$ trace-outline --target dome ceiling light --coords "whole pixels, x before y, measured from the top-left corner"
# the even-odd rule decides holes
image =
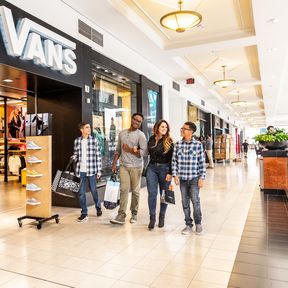
[[[179,9],[178,11],[175,11],[167,14],[161,17],[160,22],[161,25],[166,28],[180,33],[184,32],[189,29],[196,26],[201,23],[202,19],[202,15],[194,11],[184,10],[182,10],[183,1],[178,1]]]
[[[246,101],[240,101],[239,99],[239,95],[240,93],[238,89],[237,91],[237,100],[236,101],[232,101],[231,104],[235,106],[241,107],[246,106]]]
[[[245,110],[245,111],[240,112],[240,115],[245,116],[249,115],[252,113],[248,111],[247,110],[247,104]]]
[[[226,79],[226,70],[225,72],[226,65],[224,65],[220,67],[224,68],[223,69],[223,79],[221,80],[217,80],[213,82],[213,84],[218,86],[222,88],[227,88],[227,87],[236,83],[236,80],[232,79]]]

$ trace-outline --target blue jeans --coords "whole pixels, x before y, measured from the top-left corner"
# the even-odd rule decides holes
[[[190,200],[192,201],[193,207],[193,217],[196,225],[197,224],[201,224],[202,219],[202,215],[201,211],[200,202],[199,192],[198,181],[199,177],[195,178],[191,179],[193,180],[180,180],[180,187],[182,199],[182,204],[183,210],[185,217],[185,224],[188,226],[192,227],[193,225],[193,220],[191,217]]]
[[[96,175],[88,176],[87,177],[85,172],[80,172],[80,184],[79,195],[79,199],[81,210],[81,215],[83,215],[87,216],[88,212],[86,200],[86,181],[88,178],[91,194],[92,192],[93,199],[95,204],[95,208],[101,208],[101,204],[99,200],[98,202],[98,197],[96,179]]]
[[[158,191],[158,187],[159,185],[160,193],[162,193],[162,190],[167,190],[170,184],[170,180],[169,182],[165,181],[166,175],[168,174],[169,170],[169,164],[162,164],[156,163],[154,164],[150,163],[147,170],[146,178],[148,194],[148,200],[149,210],[150,216],[154,217],[156,215],[157,195]],[[160,216],[165,216],[166,211],[167,207],[167,204],[161,202],[160,207]]]

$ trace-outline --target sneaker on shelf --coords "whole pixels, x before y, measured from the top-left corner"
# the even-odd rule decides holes
[[[27,205],[40,205],[41,203],[41,202],[34,198],[28,198],[26,202]]]
[[[32,141],[27,141],[26,146],[28,150],[39,150],[43,148],[39,146]]]
[[[27,160],[28,163],[40,163],[43,161],[41,160],[35,156],[29,156]]]
[[[40,177],[44,174],[41,174],[34,170],[27,170],[27,176],[30,177]]]
[[[137,221],[137,215],[136,214],[132,214],[131,218],[130,219],[130,223],[136,223]]]
[[[81,213],[80,217],[77,218],[77,222],[83,222],[88,221],[88,215],[82,215]]]
[[[196,224],[196,229],[195,227],[196,234],[200,234],[203,230],[202,225],[200,224]]]
[[[42,189],[36,185],[32,183],[28,183],[27,185],[26,183],[26,190],[31,191],[39,191]]]
[[[121,224],[121,225],[125,224],[125,216],[122,214],[118,214],[115,219],[110,220],[110,223],[115,224]]]
[[[181,232],[183,235],[188,235],[192,233],[192,227],[187,225]]]

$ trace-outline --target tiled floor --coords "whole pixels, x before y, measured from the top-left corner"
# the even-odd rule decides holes
[[[168,207],[165,228],[155,228],[153,232],[147,230],[149,216],[147,210],[147,192],[145,188],[141,191],[140,211],[137,224],[127,223],[123,226],[110,225],[109,220],[118,212],[105,210],[102,217],[96,217],[94,209],[90,207],[89,222],[78,224],[75,220],[79,215],[80,209],[53,207],[53,213],[60,213],[60,225],[53,221],[44,224],[40,231],[27,220],[21,229],[17,224],[17,217],[25,215],[25,191],[14,184],[5,185],[0,182],[0,287],[87,287],[142,288],[146,287],[221,288],[227,287],[254,191],[258,191],[258,171],[256,156],[252,152],[246,161],[228,164],[217,164],[215,168],[207,171],[207,180],[201,192],[204,232],[200,235],[182,236],[181,231],[184,225],[179,188],[176,188],[176,205]],[[257,233],[263,233],[261,226],[256,224]],[[261,215],[255,214],[255,221],[262,220]],[[279,269],[270,272],[279,275]],[[264,248],[257,244],[258,249]],[[287,264],[283,259],[283,266]]]
[[[273,195],[261,193],[255,193],[252,201],[247,220],[239,247],[231,277],[229,283],[229,287],[263,288],[274,287],[288,287],[288,206],[286,194]]]

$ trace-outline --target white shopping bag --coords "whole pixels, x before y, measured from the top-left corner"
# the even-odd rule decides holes
[[[113,181],[111,176],[111,179],[107,182],[105,190],[104,199],[104,206],[105,208],[110,210],[115,208],[119,205],[120,193],[120,184],[114,177]]]

